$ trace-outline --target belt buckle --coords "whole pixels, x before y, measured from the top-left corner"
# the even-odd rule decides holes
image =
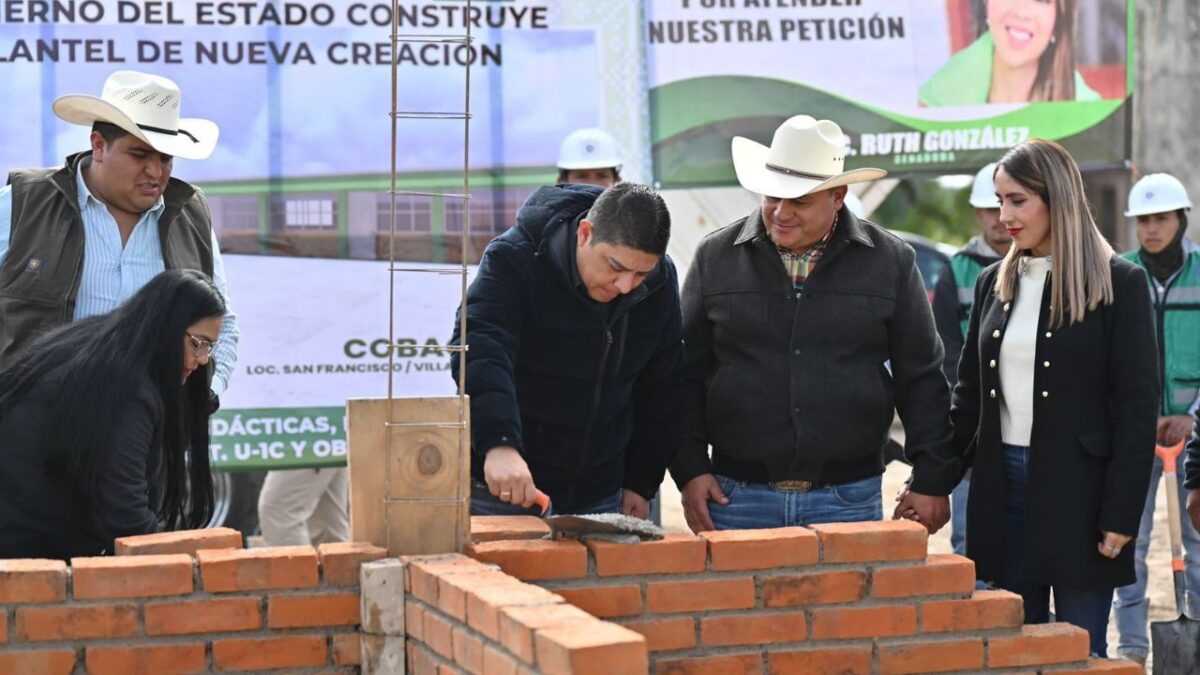
[[[813,481],[803,480],[784,480],[769,483],[769,486],[776,491],[789,492],[806,492],[812,489],[814,485]]]

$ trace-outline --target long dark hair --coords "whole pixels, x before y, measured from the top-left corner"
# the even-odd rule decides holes
[[[206,525],[213,510],[213,493],[208,454],[209,386],[200,370],[181,387],[186,329],[201,319],[225,315],[225,302],[210,278],[193,270],[173,270],[160,273],[112,313],[84,319],[47,334],[0,369],[0,418],[50,372],[63,372],[61,390],[52,398],[52,418],[61,421],[45,438],[47,460],[68,471],[89,502],[96,502],[101,468],[105,466],[116,446],[123,415],[148,379],[156,393],[163,410],[162,473],[165,494],[157,516],[167,529],[196,528]]]
[[[1038,73],[1029,93],[1029,100],[1034,102],[1047,101],[1075,101],[1075,88],[1076,64],[1074,40],[1075,27],[1077,22],[1077,0],[1056,0],[1056,21],[1051,43],[1039,58]],[[991,29],[987,24],[987,0],[978,0],[975,9],[977,36]]]

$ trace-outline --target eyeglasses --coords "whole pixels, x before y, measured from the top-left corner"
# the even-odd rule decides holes
[[[196,358],[205,358],[211,355],[216,346],[217,342],[204,339],[185,332],[186,337],[189,338],[194,348]]]

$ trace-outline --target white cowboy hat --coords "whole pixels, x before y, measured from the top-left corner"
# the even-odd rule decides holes
[[[171,79],[135,71],[116,71],[106,79],[100,98],[79,94],[61,96],[53,102],[53,110],[58,117],[69,123],[90,126],[96,121],[111,123],[123,129],[162,153],[187,159],[204,159],[210,156],[219,136],[217,124],[209,120],[194,118],[180,118],[181,97],[179,87]]]
[[[840,127],[830,120],[819,120],[807,115],[798,115],[787,120],[776,129],[770,148],[744,137],[734,137],[732,141],[732,156],[738,180],[743,187],[757,194],[784,199],[797,198],[807,194],[854,183],[878,179],[886,175],[886,171],[869,167],[843,172],[845,149],[844,136]]]

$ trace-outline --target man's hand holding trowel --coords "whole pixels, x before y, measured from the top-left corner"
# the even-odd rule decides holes
[[[509,446],[500,446],[489,450],[484,465],[484,476],[490,493],[502,501],[528,508],[537,503],[543,506],[543,515],[547,509],[544,495],[535,485],[529,467],[516,448]],[[622,494],[620,513],[642,519],[649,518],[649,501],[634,491],[623,489]]]

